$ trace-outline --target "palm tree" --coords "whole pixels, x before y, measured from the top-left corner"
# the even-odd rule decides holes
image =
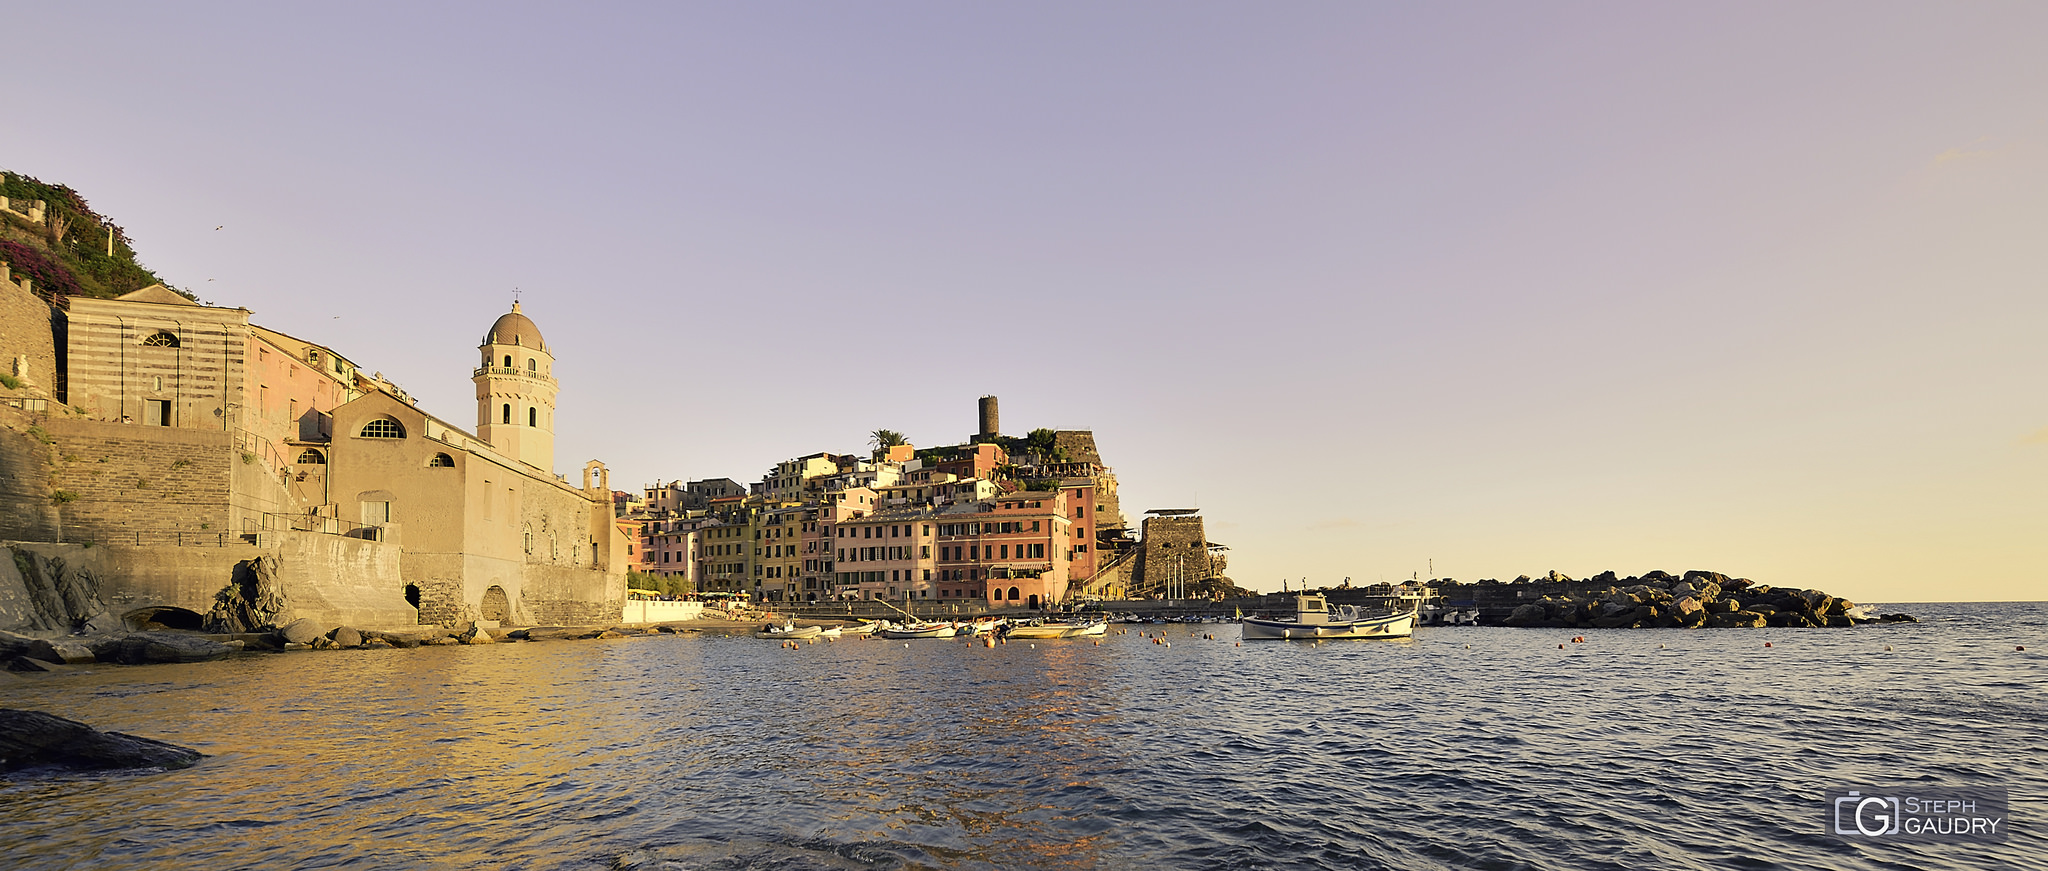
[[[887,453],[890,448],[909,443],[902,433],[887,429],[878,429],[870,434],[870,442],[874,449],[874,455],[878,459]]]

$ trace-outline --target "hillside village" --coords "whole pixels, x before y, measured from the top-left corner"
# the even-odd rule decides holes
[[[1092,431],[1035,429],[1020,439],[1000,433],[998,398],[984,395],[978,402],[978,430],[958,444],[919,449],[888,429],[874,432],[868,455],[815,453],[780,462],[747,486],[726,478],[654,483],[636,498],[621,494],[620,527],[636,542],[633,560],[640,584],[666,591],[742,595],[763,603],[808,603],[851,600],[905,600],[1037,609],[1081,599],[1119,599],[1146,594],[1171,581],[1221,580],[1226,548],[1208,542],[1191,512],[1154,512],[1143,528],[1149,549],[1133,536],[1119,505],[1115,473],[1102,459]]]

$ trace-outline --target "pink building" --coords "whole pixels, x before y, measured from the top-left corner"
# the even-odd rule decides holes
[[[943,600],[981,599],[994,607],[1043,608],[1063,602],[1068,593],[1074,525],[1067,516],[1067,490],[1057,492],[1021,491],[975,505],[973,511],[949,512],[938,518],[937,597]]]

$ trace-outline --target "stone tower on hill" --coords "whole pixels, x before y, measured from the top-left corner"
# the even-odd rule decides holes
[[[519,303],[514,302],[511,311],[500,316],[486,333],[479,348],[483,359],[473,375],[478,403],[478,435],[495,448],[543,471],[552,471],[554,456],[553,421],[559,384],[552,375],[553,358],[535,323],[521,312]]]

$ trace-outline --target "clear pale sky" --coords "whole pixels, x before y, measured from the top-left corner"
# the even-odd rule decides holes
[[[473,4],[7,4],[0,168],[72,185],[131,232],[146,265],[213,303],[251,308],[256,322],[331,346],[402,384],[440,417],[471,425],[473,348],[516,288],[559,357],[558,469],[604,459],[619,490],[677,477],[756,480],[777,460],[817,451],[859,452],[874,428],[899,429],[921,446],[959,441],[973,431],[976,396],[1000,395],[1004,428],[1093,427],[1134,523],[1148,507],[1201,507],[1240,584],[1370,582],[1428,571],[1461,579],[1704,568],[1876,602],[2045,598],[2048,557],[2048,4],[1542,4],[1174,3]]]

